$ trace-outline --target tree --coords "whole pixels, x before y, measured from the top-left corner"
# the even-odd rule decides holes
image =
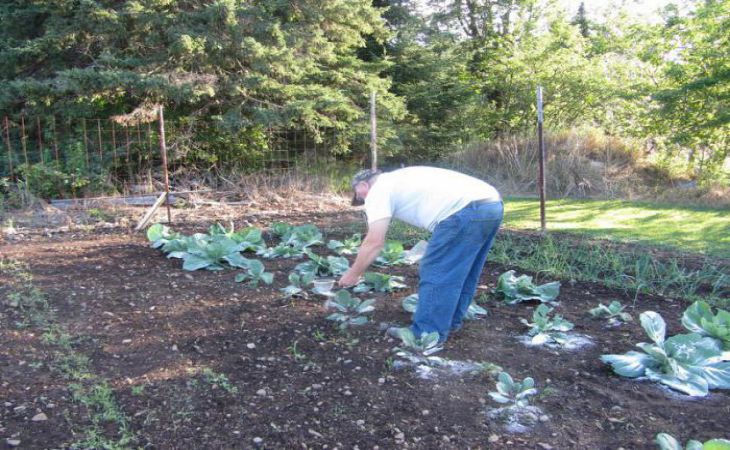
[[[202,117],[204,125],[233,133],[262,126],[294,126],[315,132],[320,128],[345,130],[341,135],[347,137],[364,125],[369,91],[378,91],[381,110],[397,118],[403,114],[403,102],[388,92],[389,79],[379,76],[388,66],[384,60],[366,61],[357,57],[357,50],[365,46],[366,36],[381,42],[389,35],[379,9],[362,0],[296,0],[218,0],[209,2],[154,0],[32,0],[9,0],[0,5],[0,20],[7,25],[0,29],[0,112],[62,112],[66,115],[103,116],[128,112],[146,104],[165,104],[169,117],[190,116]],[[337,148],[344,151],[348,139]]]

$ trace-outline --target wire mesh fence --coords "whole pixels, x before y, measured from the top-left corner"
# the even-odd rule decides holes
[[[52,116],[6,116],[2,118],[2,137],[0,141],[0,177],[31,183],[31,180],[46,182],[58,176],[64,184],[71,186],[70,191],[60,196],[83,195],[82,190],[74,191],[73,186],[87,184],[93,179],[101,179],[123,192],[137,192],[141,190],[152,190],[161,183],[162,169],[159,121],[133,121],[116,118],[85,118],[63,119]],[[242,131],[216,129],[207,123],[187,117],[164,121],[165,137],[168,154],[168,167],[173,185],[176,177],[192,172],[238,172],[286,171],[303,166],[313,166],[331,161],[337,152],[333,150],[341,140],[340,132],[333,129],[311,131],[287,128],[270,128]],[[353,146],[367,146],[367,142],[356,137],[350,141]]]

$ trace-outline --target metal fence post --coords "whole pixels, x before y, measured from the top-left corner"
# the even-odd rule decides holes
[[[541,231],[544,233],[546,229],[545,204],[546,189],[545,172],[545,151],[543,135],[543,105],[542,86],[537,86],[537,116],[539,155],[539,175],[538,186],[540,201],[540,213]]]
[[[13,161],[13,154],[9,130],[9,121],[7,116],[4,116],[4,120],[5,132],[6,142],[8,157],[9,170],[9,174],[12,178],[14,172]]]
[[[166,142],[165,135],[165,131],[163,107],[161,104],[159,107],[159,142],[162,159],[164,178],[165,189],[166,195],[165,200],[168,218],[168,223],[172,223],[171,218],[171,213],[169,197],[170,190],[169,187],[169,181],[168,166]]]

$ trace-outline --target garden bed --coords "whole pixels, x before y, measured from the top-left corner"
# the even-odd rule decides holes
[[[494,378],[486,373],[420,378],[411,370],[395,370],[393,348],[400,344],[379,330],[380,322],[408,323],[410,315],[402,310],[399,300],[416,290],[417,267],[395,267],[387,272],[403,276],[410,289],[390,294],[359,294],[359,298],[377,298],[371,323],[342,332],[329,320],[324,298],[288,299],[278,290],[287,285],[287,275],[301,260],[265,260],[266,270],[275,273],[274,285],[255,288],[234,282],[236,270],[183,272],[180,260],[167,259],[143,237],[110,230],[103,233],[64,233],[48,236],[36,234],[0,246],[1,256],[28,264],[36,287],[45,293],[54,310],[55,322],[73,337],[73,351],[88,357],[95,379],[108,383],[136,441],[131,448],[375,448],[497,448],[652,449],[655,435],[664,431],[684,440],[726,437],[730,424],[730,393],[715,390],[707,398],[693,399],[667,390],[655,383],[618,378],[599,358],[602,353],[624,353],[646,338],[637,321],[611,328],[587,315],[589,308],[617,299],[630,304],[634,297],[596,284],[562,282],[559,313],[575,325],[575,332],[592,337],[592,346],[569,351],[525,346],[518,339],[526,331],[519,319],[531,317],[535,304],[506,305],[493,299],[482,305],[490,310],[487,318],[469,322],[448,341],[440,357],[497,364],[517,378],[533,377],[540,392],[532,401],[546,416],[528,433],[510,434],[487,417],[488,409],[500,407],[487,394],[494,389]],[[58,344],[43,338],[39,326],[17,327],[21,312],[4,302],[0,302],[0,399],[0,438],[20,441],[20,448],[64,448],[81,439],[93,420],[93,405],[71,399],[69,379],[58,368]],[[641,311],[656,310],[667,320],[669,333],[682,332],[680,317],[688,303],[641,295],[635,309],[627,309],[636,319]],[[339,224],[353,221],[352,214],[296,216],[291,222],[316,222],[330,239],[349,235]],[[511,268],[489,264],[482,275],[480,293],[488,293],[500,273]],[[0,273],[0,297],[3,301],[12,288],[7,272]],[[210,223],[187,223],[184,231],[204,231]],[[267,227],[269,218],[245,218],[254,225]],[[101,430],[112,439],[119,430],[102,426]],[[324,246],[313,249],[320,254],[328,253]]]

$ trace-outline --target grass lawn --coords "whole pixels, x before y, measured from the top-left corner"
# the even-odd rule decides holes
[[[574,233],[601,238],[649,245],[725,258],[730,258],[730,210],[669,205],[646,202],[615,200],[580,200],[563,199],[548,201],[546,205],[546,218],[548,230]],[[505,227],[515,229],[540,229],[539,199],[509,198],[505,200]]]

